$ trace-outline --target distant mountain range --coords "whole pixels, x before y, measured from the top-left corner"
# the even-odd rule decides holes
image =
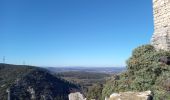
[[[87,72],[94,72],[97,73],[95,72],[100,73],[105,73],[109,74],[107,73],[114,74],[112,73],[116,74],[121,72],[126,71],[126,67],[46,67],[47,70],[48,68],[48,70],[56,73],[57,72],[67,72],[74,71],[78,71],[82,72],[80,71]]]

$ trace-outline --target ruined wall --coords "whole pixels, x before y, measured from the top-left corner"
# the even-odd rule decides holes
[[[154,33],[152,38],[151,43],[157,50],[161,49],[166,50],[170,50],[170,22],[169,24],[170,20],[170,0],[153,0],[153,7],[154,23]]]
[[[168,13],[169,11],[170,6],[169,5],[170,0],[153,0],[153,6],[154,12],[153,10],[154,17],[154,21],[155,29],[154,27],[155,31],[160,31],[161,28],[166,27],[167,27],[169,23],[168,22],[168,21],[170,17]]]

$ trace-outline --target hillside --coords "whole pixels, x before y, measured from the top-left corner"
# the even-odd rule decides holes
[[[125,92],[130,91],[138,91],[138,92],[142,91],[146,91],[151,90],[154,98],[154,100],[170,100],[170,68],[169,61],[168,57],[170,57],[170,53],[169,51],[165,51],[159,50],[161,51],[156,51],[154,47],[150,45],[144,45],[137,48],[133,51],[132,56],[128,59],[127,64],[127,68],[128,70],[126,72],[122,73],[115,77],[113,77],[109,80],[107,82],[104,86],[102,92],[103,99],[106,97],[108,97],[113,93]],[[163,61],[160,60],[162,59]]]
[[[14,65],[0,64],[0,92],[0,100],[5,100],[7,99],[7,95],[6,91],[7,89],[10,90],[11,95],[10,95],[13,100],[31,100],[31,98],[35,100],[44,100],[44,98],[48,99],[49,100],[68,100],[68,95],[69,93],[74,91],[78,91],[79,89],[77,86],[62,79],[58,78],[55,76],[54,76],[47,71],[41,68],[30,66],[22,66]]]
[[[0,100],[6,100],[7,96],[6,89],[12,85],[16,79],[21,77],[27,74],[31,71],[36,69],[36,67],[28,66],[14,65],[4,64],[0,64],[0,92],[1,90],[0,95]]]

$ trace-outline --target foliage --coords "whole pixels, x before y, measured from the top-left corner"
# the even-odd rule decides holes
[[[102,95],[101,95],[103,87],[103,85],[101,84],[95,84],[89,89],[87,94],[88,94],[87,96],[87,100],[95,99],[96,100],[102,100]]]
[[[17,78],[22,77],[22,76],[27,74],[32,70],[36,69],[36,67],[29,66],[15,65],[4,64],[0,64],[0,92],[1,90],[0,95],[0,100],[7,100],[7,96],[6,89],[12,85],[15,81]]]
[[[149,45],[144,45],[137,48],[132,52],[132,56],[127,60],[127,71],[119,75],[119,79],[117,79],[117,80],[113,78],[106,83],[102,92],[103,99],[106,96],[110,95],[110,94],[115,92],[132,91],[144,91],[149,90],[153,91],[154,97],[155,100],[161,100],[161,98],[165,99],[169,98],[168,95],[169,92],[167,91],[170,91],[170,66],[163,63],[159,62],[160,57],[165,56],[170,56],[170,52],[159,50],[161,51],[156,51],[153,46]]]

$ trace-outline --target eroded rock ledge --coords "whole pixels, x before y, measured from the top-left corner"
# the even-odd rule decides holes
[[[111,95],[110,96],[108,99],[106,96],[105,100],[153,100],[151,91],[147,91],[143,92],[126,92],[114,93]]]

